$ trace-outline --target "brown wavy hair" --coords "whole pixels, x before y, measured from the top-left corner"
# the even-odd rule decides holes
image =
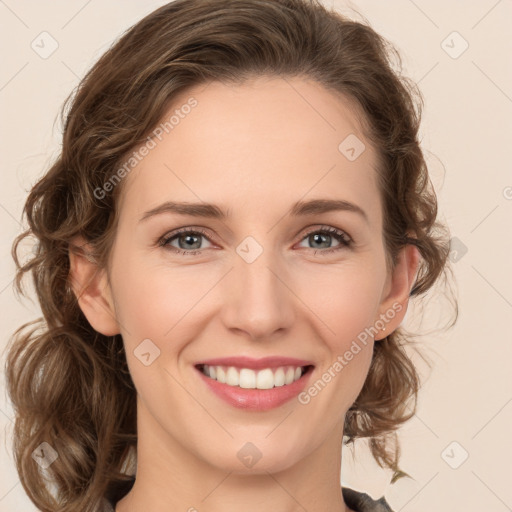
[[[44,317],[19,327],[10,340],[6,362],[7,390],[15,412],[13,448],[19,478],[30,499],[41,511],[94,511],[100,506],[107,491],[132,473],[136,459],[136,391],[128,369],[121,335],[107,337],[93,330],[83,314],[69,282],[71,240],[79,234],[89,242],[99,267],[106,265],[116,230],[122,182],[109,194],[94,193],[116,174],[129,152],[144,143],[178,93],[192,86],[215,81],[238,85],[255,76],[300,77],[311,79],[354,103],[358,109],[365,135],[377,150],[379,158],[378,178],[384,211],[383,231],[388,266],[393,267],[398,250],[413,243],[421,253],[420,266],[410,297],[423,296],[449,269],[449,229],[437,219],[437,201],[418,138],[423,99],[416,85],[401,74],[401,59],[396,49],[366,23],[355,21],[325,7],[319,0],[178,0],[162,6],[127,30],[90,70],[64,104],[61,114],[63,126],[62,150],[53,164],[30,190],[23,212],[29,227],[15,239],[12,250],[17,269],[14,291],[25,295],[21,278],[30,272]],[[373,359],[363,389],[345,418],[345,444],[367,437],[371,451],[380,466],[394,469],[394,478],[404,475],[398,467],[400,452],[395,430],[415,413],[420,380],[416,367],[404,348],[415,343],[401,327],[374,345]],[[32,452],[46,441],[59,455],[44,474],[32,458]],[[36,242],[30,255],[21,262],[20,243],[27,238]]]

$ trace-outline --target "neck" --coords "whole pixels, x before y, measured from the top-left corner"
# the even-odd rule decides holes
[[[216,466],[203,458],[191,447],[184,446],[176,437],[163,430],[141,403],[138,412],[137,470],[135,482],[131,490],[116,506],[116,512],[162,512],[172,510],[195,512],[206,509],[210,512],[260,512],[267,509],[283,512],[316,512],[351,512],[343,500],[340,482],[343,421],[336,424],[326,439],[314,446],[307,456],[296,461],[292,452],[286,464],[265,456],[265,448],[257,463],[250,468],[245,468],[236,457],[230,467]],[[231,440],[218,448],[225,451],[232,441],[235,446],[245,446],[244,442]]]

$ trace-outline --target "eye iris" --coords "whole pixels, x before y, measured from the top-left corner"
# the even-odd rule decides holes
[[[319,243],[323,243],[322,242],[321,238],[327,239],[327,242],[323,242],[324,244],[329,242],[331,238],[331,236],[326,234],[318,233],[316,233],[310,236],[314,241],[315,244],[318,240],[319,242]],[[328,245],[324,245],[324,247],[328,247]],[[318,239],[319,239],[321,240],[319,241]]]
[[[180,248],[185,249],[199,249],[201,245],[200,236],[201,235],[187,234],[183,234],[185,235],[180,235],[178,239],[179,241]],[[193,247],[187,242],[192,241],[192,246],[194,243],[194,239],[198,240],[195,243],[199,245],[197,247]],[[183,240],[187,241],[186,242],[183,247],[182,245],[182,240]]]
[[[203,233],[194,231],[183,231],[167,238],[162,243],[162,245],[171,245],[171,242],[177,240],[178,242],[178,248],[187,252],[201,249],[202,242],[201,238],[206,237]],[[308,240],[314,244],[320,244],[314,248],[319,248],[330,249],[326,252],[340,248],[338,247],[331,248],[329,245],[332,241],[332,237],[339,241],[339,245],[343,246],[347,246],[350,244],[344,240],[341,235],[336,231],[331,234],[331,230],[313,231],[307,236]]]

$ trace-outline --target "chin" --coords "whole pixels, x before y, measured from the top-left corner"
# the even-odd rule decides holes
[[[249,475],[275,473],[286,470],[295,464],[298,460],[297,448],[290,445],[289,449],[278,443],[269,443],[267,439],[264,447],[258,447],[258,443],[249,441],[239,443],[235,442],[231,444],[232,448],[225,445],[221,448],[223,452],[218,454],[214,453],[203,454],[202,458],[210,465],[226,472],[230,472],[240,475]]]

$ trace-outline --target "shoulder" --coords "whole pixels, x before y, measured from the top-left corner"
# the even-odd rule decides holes
[[[372,499],[368,494],[354,490],[350,488],[344,487],[342,490],[344,500],[347,506],[357,512],[393,512],[393,511],[383,496],[377,500]]]

